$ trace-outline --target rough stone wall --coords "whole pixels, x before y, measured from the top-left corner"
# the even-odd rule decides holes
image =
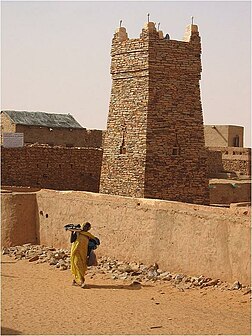
[[[222,160],[222,152],[219,150],[214,150],[208,149],[207,152],[207,157],[208,175],[210,177],[214,177],[219,173],[224,171]]]
[[[246,175],[250,176],[251,174],[251,150],[250,148],[230,147],[222,148],[224,147],[211,147],[210,149],[209,147],[209,152],[220,152],[222,156],[222,168],[223,166],[222,172],[234,172],[241,175]],[[210,168],[211,170],[214,164],[215,163],[211,162],[210,161]]]
[[[98,192],[99,188],[100,173],[102,156],[102,150],[90,148],[70,148],[41,146],[26,146],[22,148],[2,148],[1,164],[2,172],[2,185],[37,187],[60,190],[82,190]]]
[[[244,128],[240,126],[222,125],[205,125],[204,128],[205,139],[205,143],[207,147],[233,147],[234,145],[233,140],[234,142],[234,137],[238,135],[239,137],[239,147],[243,147],[243,138]]]
[[[103,155],[103,159],[100,189],[100,193],[117,194],[128,196],[144,197],[144,181],[145,167],[146,145],[146,132],[148,100],[148,42],[140,39],[136,39],[128,40],[122,27],[115,35],[113,39],[111,52],[112,60],[111,62],[112,86],[109,112],[107,124],[107,129],[104,140]],[[125,154],[119,154],[125,150]]]
[[[195,25],[190,26],[190,38],[189,42],[167,40],[162,37],[162,33],[156,31],[154,24],[150,22],[145,26],[139,39],[128,40],[125,28],[119,28],[115,34],[112,43],[111,60],[112,88],[107,128],[104,144],[104,150],[100,189],[100,193],[116,194],[129,196],[175,200],[186,202],[208,204],[209,197],[206,160],[207,156],[204,145],[203,121],[201,108],[199,84],[201,68],[200,53],[200,38]]]
[[[145,184],[145,197],[166,199],[192,203],[205,204],[209,202],[206,154],[204,141],[203,120],[201,105],[199,83],[201,71],[201,62],[200,55],[201,51],[200,38],[196,26],[191,26],[191,34],[189,42],[160,39],[156,31],[149,35],[150,42],[149,47],[149,70],[150,74],[147,134],[147,150]]]
[[[16,132],[24,133],[24,142],[30,144],[34,143],[56,145],[61,145],[71,147],[85,147],[102,148],[102,130],[88,130],[84,128],[83,129],[65,128],[55,128],[34,126],[16,125]]]

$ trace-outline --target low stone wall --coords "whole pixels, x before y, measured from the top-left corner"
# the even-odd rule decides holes
[[[216,166],[223,169],[218,172],[234,172],[240,175],[251,175],[251,148],[231,147],[208,147],[209,159],[209,171],[213,173]],[[222,168],[220,165],[219,158],[216,157],[221,154],[213,154],[216,153],[221,153],[222,159]],[[211,159],[214,159],[214,155],[216,155],[215,162]]]
[[[16,186],[44,188],[60,190],[83,190],[87,191],[98,192],[99,187],[102,153],[102,149],[86,148],[78,148],[52,147],[40,145],[36,146],[27,146],[20,148],[1,148],[2,185],[7,186]]]
[[[69,223],[82,223],[89,220],[93,227],[92,232],[101,239],[101,245],[97,251],[98,255],[107,255],[119,260],[139,261],[149,265],[157,261],[161,269],[193,275],[201,274],[231,282],[237,280],[246,284],[250,284],[250,218],[247,211],[236,213],[230,209],[226,209],[174,202],[146,199],[141,199],[81,192],[41,190],[36,193],[37,204],[33,206],[33,211],[28,215],[27,210],[29,202],[34,202],[34,194],[2,194],[4,219],[2,225],[2,247],[6,242],[20,244],[34,240],[34,235],[29,237],[33,221],[23,219],[26,215],[32,218],[37,217],[37,239],[42,244],[62,248],[70,248],[70,233],[64,231],[63,226]],[[18,209],[10,204],[15,200],[22,200]],[[8,239],[8,229],[14,225],[18,230],[11,229],[13,234]],[[18,238],[23,236],[24,231],[27,235],[25,241]],[[9,206],[12,210],[6,211]]]

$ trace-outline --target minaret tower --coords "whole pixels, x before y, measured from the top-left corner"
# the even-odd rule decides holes
[[[209,204],[209,196],[202,112],[199,82],[201,75],[201,44],[197,25],[192,24],[187,27],[183,41],[171,40],[168,34],[164,37],[162,31],[157,31],[154,22],[146,22],[139,39],[129,39],[125,27],[119,27],[116,31],[112,40],[111,61],[112,88],[106,135],[105,135],[100,187],[100,193],[128,196],[152,198],[202,204]]]

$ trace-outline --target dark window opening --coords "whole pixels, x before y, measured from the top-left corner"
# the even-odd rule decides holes
[[[233,139],[233,146],[235,147],[239,147],[239,137],[237,134]]]
[[[45,217],[48,218],[48,214],[46,214]]]
[[[178,156],[180,154],[180,150],[179,147],[173,147],[172,151],[172,155],[174,156]]]
[[[120,147],[120,154],[126,154],[126,148],[125,144],[124,135],[123,136],[122,145]]]
[[[126,154],[126,147],[125,146],[121,146],[120,149],[120,154]]]
[[[61,168],[61,164],[59,164],[59,168]]]

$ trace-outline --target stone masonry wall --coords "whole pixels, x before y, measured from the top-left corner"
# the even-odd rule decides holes
[[[111,54],[112,58],[111,67],[111,73],[113,79],[109,112],[103,150],[103,159],[100,189],[100,193],[117,194],[131,196],[144,197],[144,179],[146,148],[147,103],[148,97],[148,45],[147,41],[136,39],[128,40],[125,29],[121,28],[113,38]],[[125,150],[125,154],[121,153]]]
[[[208,149],[207,152],[207,157],[208,175],[210,177],[214,177],[219,173],[223,172],[222,154],[221,151],[217,150],[212,150]]]
[[[105,137],[100,189],[101,193],[115,194],[119,195],[174,200],[195,203],[208,204],[209,197],[206,160],[207,156],[204,144],[203,122],[200,98],[199,82],[201,69],[200,55],[201,49],[197,26],[190,26],[190,36],[187,42],[167,40],[162,37],[162,32],[157,32],[153,23],[150,22],[145,26],[139,39],[128,39],[125,28],[119,28],[115,34],[112,42],[111,59],[112,88],[107,128]]]
[[[197,26],[191,25],[190,30],[190,37],[189,42],[160,39],[157,32],[149,33],[149,97],[147,131],[147,150],[145,184],[145,197],[174,200],[191,203],[208,204],[209,200],[206,154],[204,138],[203,120],[201,104],[199,82],[201,75],[201,50],[200,39]]]
[[[233,147],[225,147],[227,148],[219,147],[210,147],[209,150],[211,152],[217,152],[221,153],[222,159],[222,172],[233,172],[237,173],[241,175],[245,175],[250,176],[251,174],[251,149],[249,148]],[[214,165],[213,161],[209,162],[209,167],[211,170]]]
[[[102,149],[82,148],[70,148],[42,146],[26,146],[22,148],[1,148],[1,165],[2,173],[1,180],[2,185],[30,187],[37,187],[60,190],[82,190],[94,192],[98,192],[99,188],[100,174],[102,155]]]

